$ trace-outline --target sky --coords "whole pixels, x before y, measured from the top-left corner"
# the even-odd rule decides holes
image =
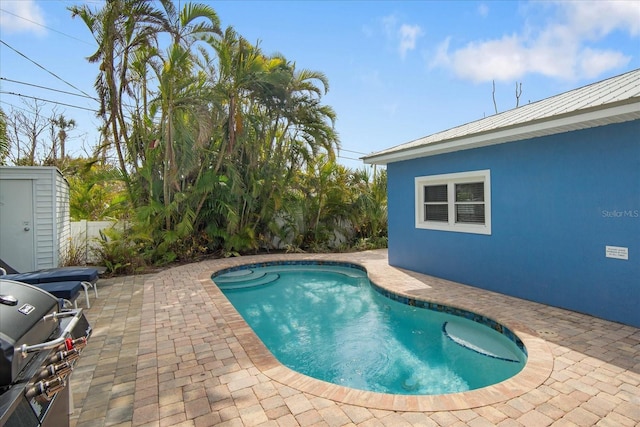
[[[516,88],[521,88],[520,105],[536,101],[635,69],[640,68],[640,0],[602,1],[591,0],[569,1],[311,1],[227,1],[198,1],[212,6],[219,16],[222,28],[231,26],[243,37],[259,45],[265,54],[279,53],[296,63],[296,70],[307,69],[324,73],[329,81],[329,91],[322,100],[336,111],[341,150],[338,161],[351,169],[365,167],[360,157],[494,114],[516,107]],[[99,68],[85,59],[97,49],[92,37],[82,20],[72,17],[67,8],[83,2],[63,0],[1,0],[0,8],[0,105],[6,113],[13,108],[26,108],[24,102],[32,97],[57,102],[43,102],[43,113],[51,109],[75,120],[77,125],[69,134],[68,144],[73,155],[86,155],[98,139],[96,128],[101,125],[94,112],[97,107],[93,85]],[[90,6],[101,7],[104,1],[89,1]]]

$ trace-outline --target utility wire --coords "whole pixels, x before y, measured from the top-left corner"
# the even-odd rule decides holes
[[[88,97],[93,99],[99,102],[98,100],[94,98],[90,95],[60,77],[47,69],[33,60],[29,58],[24,54],[11,46],[4,41],[0,39],[0,43],[1,43],[29,61],[50,74],[56,78],[61,81],[80,92]]]
[[[29,83],[6,78],[0,76],[0,80],[39,88],[52,91],[75,96],[84,98],[95,99],[90,97],[83,95],[42,86]],[[1,92],[7,94],[35,99],[62,105],[69,106],[75,108],[84,109],[90,111],[95,111],[90,109],[54,101],[45,100],[43,99],[15,93],[11,92]],[[338,151],[365,155],[366,153],[341,148]],[[360,161],[360,158],[355,158],[342,155],[338,154],[338,158],[348,159],[349,160]],[[2,102],[15,108],[20,108],[8,103]]]
[[[61,93],[79,97],[86,98],[100,102],[98,99],[87,95],[83,95],[71,92],[61,90],[43,86],[38,85],[31,83],[19,81],[2,77],[0,77],[0,80],[2,80],[13,83],[25,85],[47,90]],[[137,108],[136,106],[129,104],[122,103],[123,106],[130,108]]]
[[[18,94],[10,92],[0,91],[0,93],[3,93],[17,96],[30,98],[43,101],[50,102],[75,108],[84,109],[90,111],[95,111],[83,107],[75,106],[68,104],[61,103],[54,101],[50,101],[39,98]],[[29,112],[29,111],[23,108],[14,105],[5,101],[0,101],[0,103],[5,104],[14,108]],[[361,159],[344,156],[338,154],[337,157],[343,159],[358,161],[362,160]],[[350,150],[340,150],[343,151],[352,151]],[[80,94],[76,96],[81,96]]]
[[[352,160],[357,161],[361,160],[361,159],[344,156],[342,156],[338,154],[337,157],[340,158]]]
[[[12,104],[2,100],[0,100],[0,103],[7,105],[15,109],[16,109],[31,113],[31,111],[30,111],[25,108],[16,106],[17,105]]]
[[[95,100],[97,101],[97,99],[89,96],[75,93],[61,90],[47,87],[34,84],[15,80],[3,77],[0,77],[0,80],[23,85],[34,87],[47,90],[56,92],[70,95]]]
[[[59,34],[72,39],[89,45],[95,47],[95,44],[79,38],[70,35],[42,24],[19,15],[13,13],[5,9],[1,8],[0,7],[0,11],[21,19]]]
[[[340,149],[340,151],[343,151],[351,153],[358,154],[366,155],[368,153],[361,152],[345,149]]]
[[[100,101],[72,84],[66,81],[36,62],[32,60],[2,40],[0,42],[12,50],[61,81],[84,94],[82,95],[66,91],[55,89],[33,84],[0,77],[0,80],[4,80],[8,82],[30,86],[74,96],[87,98],[98,102]],[[74,40],[93,46],[94,44],[78,38],[18,15],[4,9],[0,7],[0,11],[29,22]],[[55,101],[48,100],[31,96],[10,92],[1,91],[1,93],[38,100],[85,110],[94,112],[95,110],[87,108]],[[342,151],[357,154],[366,155],[366,153],[345,149],[339,149]],[[337,155],[340,158],[358,161],[362,159]],[[6,104],[11,105],[5,102],[2,102]]]
[[[4,94],[16,96],[26,98],[34,99],[34,100],[46,102],[70,107],[84,110],[94,112],[96,112],[96,110],[75,105],[60,102],[41,98],[22,94],[6,91],[0,91],[0,94]]]

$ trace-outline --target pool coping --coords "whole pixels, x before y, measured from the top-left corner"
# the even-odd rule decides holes
[[[325,257],[324,261],[352,264],[364,269],[371,280],[376,286],[403,297],[445,305],[473,312],[492,319],[508,328],[520,338],[527,350],[527,361],[523,369],[516,375],[502,382],[486,387],[464,392],[439,395],[397,395],[358,390],[330,383],[307,376],[282,365],[271,353],[224,295],[211,278],[213,274],[229,269],[228,265],[224,268],[207,271],[199,276],[199,280],[213,301],[219,308],[222,315],[234,334],[257,369],[271,380],[306,393],[342,403],[383,410],[428,412],[470,409],[502,402],[522,395],[540,386],[551,374],[553,367],[553,356],[545,340],[541,338],[531,329],[517,320],[493,312],[484,307],[470,307],[463,304],[454,304],[444,299],[425,299],[415,294],[416,289],[428,287],[418,279],[400,288],[389,286],[384,275],[397,270],[387,265],[382,271],[373,271],[364,264],[356,262],[345,262],[339,255],[334,257]],[[311,256],[307,259],[302,257],[297,260],[272,258],[265,263],[292,263],[308,261],[313,262],[315,257]],[[231,268],[254,264],[246,259],[238,258]]]

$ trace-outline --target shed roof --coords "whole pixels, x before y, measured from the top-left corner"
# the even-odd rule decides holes
[[[640,68],[626,73],[488,117],[440,132],[403,144],[362,157],[365,163],[382,165],[399,161],[520,140],[640,119]]]

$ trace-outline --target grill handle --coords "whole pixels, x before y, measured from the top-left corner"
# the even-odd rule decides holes
[[[20,351],[23,357],[26,357],[28,353],[39,351],[52,349],[63,343],[79,321],[82,315],[82,308],[65,311],[60,313],[55,312],[44,317],[43,320],[63,318],[73,316],[73,318],[61,333],[59,337],[53,340],[44,342],[39,344],[31,345],[24,344],[20,347]]]

